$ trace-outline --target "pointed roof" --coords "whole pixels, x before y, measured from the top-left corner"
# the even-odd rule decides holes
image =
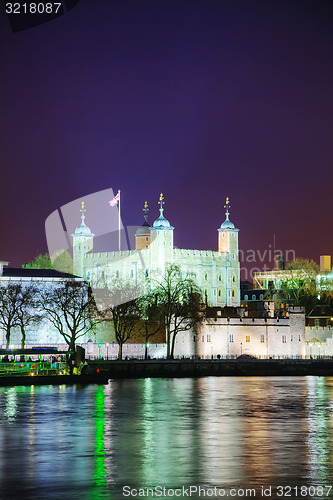
[[[163,210],[164,198],[162,192],[160,195],[159,202],[160,206],[159,210],[160,212],[160,216],[154,221],[153,226],[154,229],[163,230],[172,230],[175,228],[171,226],[169,221],[163,216],[163,214],[164,208]]]
[[[72,234],[72,237],[78,236],[82,236],[93,237],[94,235],[91,231],[89,227],[84,223],[85,217],[84,212],[86,211],[84,207],[84,203],[82,200],[80,212],[81,212],[81,224],[75,230],[74,234]]]
[[[226,210],[225,214],[226,218],[224,222],[221,225],[219,229],[220,230],[228,230],[239,231],[235,226],[229,219],[229,215],[230,203],[229,197],[227,197],[226,200],[226,205],[223,207],[227,209]]]
[[[144,208],[143,207],[144,215],[145,222],[137,229],[136,234],[137,235],[150,235],[150,230],[151,226],[150,225],[147,221],[148,216],[148,212],[149,210],[147,201],[145,201]]]

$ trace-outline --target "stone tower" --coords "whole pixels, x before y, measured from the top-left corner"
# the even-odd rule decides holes
[[[225,214],[226,218],[218,230],[218,251],[220,254],[225,256],[226,262],[225,288],[226,296],[226,305],[231,306],[240,305],[240,270],[238,244],[238,235],[239,229],[235,228],[234,224],[229,219],[230,202],[228,196],[226,199],[226,204],[224,207],[226,210]]]
[[[173,264],[173,233],[174,227],[171,226],[169,222],[163,215],[163,210],[164,198],[162,192],[159,199],[160,209],[159,207],[160,215],[155,221],[150,229],[151,235],[151,239],[150,243],[152,268],[153,269],[164,274],[164,271],[167,264]]]
[[[73,274],[87,279],[87,276],[85,276],[84,259],[87,253],[93,250],[93,239],[94,235],[84,221],[85,217],[84,212],[85,214],[84,202],[82,202],[81,209],[81,224],[75,230],[74,234],[72,234],[73,240]]]
[[[147,201],[145,201],[144,208],[143,207],[145,221],[144,222],[137,230],[135,236],[135,245],[136,250],[148,249],[150,248],[151,234],[151,227],[147,221],[148,217],[148,210],[149,212]]]

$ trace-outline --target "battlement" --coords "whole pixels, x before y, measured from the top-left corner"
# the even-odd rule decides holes
[[[217,258],[225,255],[225,253],[222,254],[218,251],[206,250],[182,249],[174,248],[173,251],[175,256],[183,255],[186,256],[192,256],[209,257],[213,257]]]
[[[144,249],[140,250],[126,250],[118,251],[102,252],[88,253],[84,255],[84,258],[88,260],[101,259],[119,259],[125,257],[143,254],[145,256],[148,252],[149,254],[149,249]]]

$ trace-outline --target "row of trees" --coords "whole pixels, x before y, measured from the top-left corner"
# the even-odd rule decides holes
[[[62,335],[70,350],[75,350],[75,345],[79,338],[91,331],[98,323],[108,320],[113,321],[115,338],[119,346],[119,358],[122,358],[123,344],[135,335],[141,335],[145,340],[147,358],[147,344],[156,333],[166,330],[167,356],[172,358],[174,354],[176,336],[181,331],[189,330],[202,320],[204,312],[199,288],[189,276],[183,277],[178,266],[169,266],[160,280],[155,283],[147,281],[140,286],[117,280],[109,287],[91,291],[84,283],[70,280],[58,285],[41,289],[33,285],[27,286],[15,283],[0,287],[0,327],[5,331],[7,349],[10,344],[11,331],[18,326],[21,330],[21,344],[24,349],[27,328],[46,320]]]
[[[168,358],[173,358],[177,333],[190,330],[203,320],[204,314],[204,309],[200,289],[190,276],[183,277],[179,267],[171,265],[167,267],[165,273],[160,280],[152,281],[147,280],[143,283],[136,285],[118,280],[113,283],[112,288],[97,289],[94,291],[97,307],[100,312],[100,317],[109,317],[113,320],[115,337],[119,347],[119,358],[122,358],[123,345],[135,335],[143,336],[145,341],[145,357],[147,357],[147,346],[152,337],[162,330],[165,330]]]
[[[43,289],[38,288],[34,285],[26,285],[19,283],[10,283],[5,286],[0,286],[0,326],[5,332],[7,349],[10,344],[12,330],[19,327],[21,332],[21,347],[24,348],[26,339],[26,330],[47,319],[63,337],[71,350],[75,350],[75,341],[89,331],[93,325],[93,315],[94,303],[84,283],[73,281],[69,281],[61,285]]]

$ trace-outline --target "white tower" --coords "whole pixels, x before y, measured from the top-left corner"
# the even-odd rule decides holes
[[[84,207],[84,202],[82,202],[80,211],[81,213],[81,224],[75,230],[74,234],[72,234],[73,240],[73,274],[88,279],[85,275],[84,258],[87,253],[93,250],[93,239],[94,235],[91,231],[89,227],[84,223],[85,217],[84,212],[86,211]]]
[[[239,229],[235,228],[234,224],[229,219],[229,213],[230,205],[229,198],[227,197],[225,206],[226,210],[225,214],[226,218],[218,230],[218,250],[220,254],[224,254],[226,261],[226,269],[225,282],[226,298],[225,302],[227,306],[240,306],[240,270],[238,244],[238,235]]]
[[[150,247],[151,249],[151,267],[152,271],[158,271],[164,275],[166,264],[173,264],[173,233],[174,227],[171,226],[169,222],[163,215],[163,210],[164,198],[162,192],[159,199],[160,209],[160,216],[155,221],[150,229],[151,235]]]

